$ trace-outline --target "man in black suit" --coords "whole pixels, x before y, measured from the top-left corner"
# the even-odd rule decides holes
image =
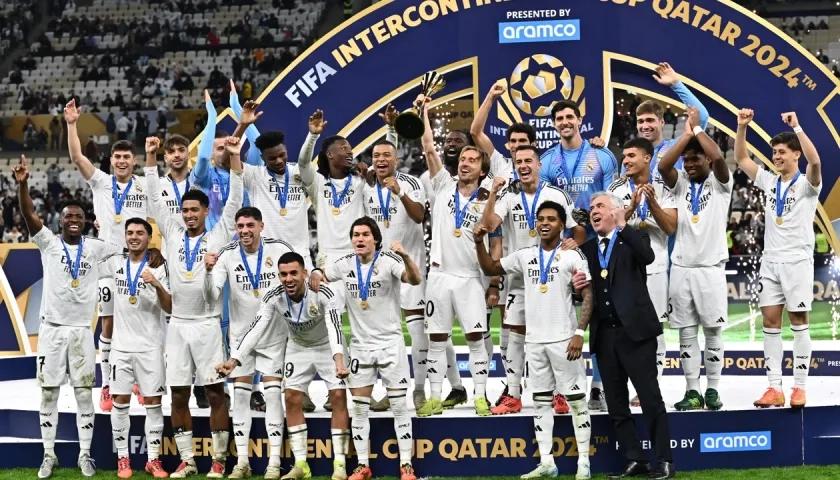
[[[609,415],[613,422],[619,444],[624,451],[628,463],[623,471],[607,478],[646,477],[653,479],[666,479],[674,477],[668,420],[658,383],[656,362],[657,336],[662,333],[662,328],[648,292],[646,284],[646,266],[655,261],[648,234],[626,225],[621,199],[611,193],[601,192],[591,196],[590,222],[597,236],[581,247],[590,267],[595,303],[590,335],[590,352],[597,355],[604,385]],[[639,440],[629,406],[628,377],[636,389],[659,464],[652,472]],[[574,284],[576,291],[588,284],[583,275],[575,274]]]

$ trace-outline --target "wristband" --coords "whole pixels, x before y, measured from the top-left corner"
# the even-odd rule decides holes
[[[401,190],[397,195],[399,199],[401,199],[406,195],[404,191]]]
[[[796,126],[798,127],[793,128],[794,133],[799,134],[799,133],[803,133],[803,128],[800,126]]]
[[[242,365],[241,361],[235,358],[233,358],[233,359],[237,365],[241,367]]]
[[[585,331],[581,329],[576,329],[574,333],[575,336],[579,336],[583,337],[585,333]]]
[[[490,283],[489,288],[494,288],[498,290],[499,289],[499,285],[495,284],[491,284]]]
[[[705,131],[701,126],[695,126],[692,131],[695,136]]]
[[[323,270],[319,268],[315,268],[309,273],[311,274],[317,272],[323,276],[324,276]]]

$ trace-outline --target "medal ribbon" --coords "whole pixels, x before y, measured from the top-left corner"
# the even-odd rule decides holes
[[[599,263],[602,270],[608,270],[609,262],[613,248],[617,241],[616,237],[620,229],[616,228],[613,233],[608,246],[605,253],[602,253],[600,246],[600,244],[597,249],[598,251]]]
[[[133,176],[126,186],[126,187],[121,194],[118,193],[119,189],[117,181],[115,176],[112,176],[112,196],[114,204],[115,210],[115,215],[120,215],[124,203],[131,188],[133,184]]]
[[[334,183],[332,179],[328,177],[329,182],[332,193],[333,208],[340,208],[341,205],[346,196],[349,191],[352,181],[352,177],[348,175],[346,183],[340,196],[338,196]]]
[[[287,202],[289,188],[290,176],[288,166],[284,169],[284,179],[285,183],[283,189],[278,191],[278,197],[281,209],[285,209]],[[277,185],[277,179],[275,173],[271,170],[266,167],[268,173],[274,181]]]
[[[137,296],[137,289],[140,276],[147,262],[151,255],[147,252],[134,275],[132,279],[132,276],[130,270],[131,261],[129,257],[126,260],[126,275],[128,287],[129,292],[130,296]]]
[[[362,282],[362,275],[360,258],[357,254],[356,259],[357,280],[359,288],[359,296],[362,301],[366,301],[369,294],[370,283],[373,275],[374,267],[380,253],[381,251],[377,250],[369,268],[367,276],[364,282]]]
[[[655,147],[653,156],[651,160],[650,171],[651,177],[654,177],[658,172],[657,166],[658,168],[659,153],[666,143],[663,139],[662,142],[656,147]]]
[[[261,238],[259,248],[256,269],[256,275],[253,275],[250,267],[248,263],[246,253],[240,239],[240,253],[246,273],[253,290],[259,290],[259,284],[263,259],[264,245]]]
[[[540,182],[534,196],[533,202],[529,207],[524,189],[520,189],[520,195],[525,214],[527,224],[530,230],[535,230],[535,216],[541,191],[546,183]]]
[[[307,295],[306,287],[304,286],[305,290],[304,295],[300,303],[300,307],[297,316],[296,323],[300,323],[300,319],[304,306]],[[292,302],[288,293],[284,288],[285,297],[287,301],[287,305],[289,312],[293,314],[293,307]]]
[[[84,241],[84,237],[81,237],[79,241],[78,248],[75,261],[71,263],[69,251],[65,242],[63,238],[61,240],[63,248],[65,253],[65,257],[67,261],[70,265],[71,276],[73,280],[77,280],[78,276]]]
[[[169,175],[170,182],[171,182],[176,199],[179,209],[182,205],[182,195],[179,191],[176,181]],[[185,193],[190,190],[190,183],[188,178],[187,178],[184,191]]]
[[[777,218],[782,218],[784,211],[784,207],[788,193],[790,189],[796,182],[802,173],[798,171],[789,184],[784,190],[784,193],[781,192],[781,187],[782,183],[781,179],[781,175],[777,178],[776,195],[776,214]]]
[[[648,206],[646,198],[643,195],[637,208],[637,212],[640,220],[645,221],[648,216]],[[636,189],[633,179],[628,176],[628,180],[630,187],[632,193],[635,193]],[[649,183],[652,183],[652,178],[651,176]]]
[[[465,219],[466,212],[471,202],[477,197],[478,193],[478,189],[475,190],[469,199],[466,203],[463,208],[464,209],[460,208],[460,193],[456,187],[454,199],[455,207],[455,228],[460,229]]]
[[[698,184],[692,181],[690,183],[691,192],[690,190],[691,210],[693,215],[697,215],[699,211],[699,198],[702,193],[705,182],[705,180]],[[699,185],[699,187],[696,186]]]
[[[391,192],[388,189],[387,200],[383,202],[382,189],[378,179],[377,178],[376,185],[377,190],[381,211],[382,211],[383,221],[389,221],[390,213]]]
[[[567,185],[571,185],[582,159],[588,143],[584,140],[580,148],[570,175],[566,172],[566,161],[565,152],[561,144],[559,144],[559,151],[557,157],[556,155],[554,161],[555,163],[558,155],[561,159],[560,163],[561,167],[560,174],[566,179]]]
[[[198,255],[200,248],[201,243],[203,239],[207,232],[206,231],[199,237],[198,237],[194,248],[190,251],[189,242],[189,238],[188,233],[184,233],[184,243],[185,257],[186,269],[191,272]]]
[[[218,169],[214,168],[216,171],[216,176],[213,181],[213,185],[218,185],[222,196],[222,205],[226,204],[229,196],[229,192],[230,188],[229,182],[225,182],[221,179],[221,175],[218,173]]]
[[[547,277],[550,270],[551,265],[554,259],[556,252],[560,247],[562,242],[558,242],[558,244],[551,253],[550,257],[546,266],[544,263],[544,252],[542,246],[539,246],[539,266],[540,270],[539,275],[541,285],[547,285]]]

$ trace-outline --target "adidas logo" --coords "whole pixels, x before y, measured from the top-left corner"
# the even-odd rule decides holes
[[[808,370],[808,368],[809,368],[807,364],[801,364],[794,367],[798,370]]]
[[[164,386],[160,386],[157,390],[156,393],[165,393],[166,390]]]
[[[483,369],[475,374],[475,376],[482,375],[488,375],[488,373],[486,369]]]
[[[115,273],[120,274],[124,274],[124,268],[121,268]]]
[[[160,445],[161,443],[161,441],[159,440],[151,440],[147,442],[149,443],[147,444],[152,445]]]
[[[125,437],[121,436],[114,438],[115,443],[116,442],[125,441]]]
[[[573,387],[571,387],[571,390],[574,391],[580,391],[580,387],[577,385],[573,385]]]
[[[40,427],[45,428],[49,428],[53,426],[51,422],[48,421],[41,424]]]
[[[543,430],[540,426],[536,425],[534,430],[536,431],[534,432],[542,432]]]
[[[419,304],[421,305],[425,305],[426,304],[425,300],[420,300]]]
[[[356,278],[356,275],[354,271],[350,271],[347,277],[350,278]]]
[[[433,367],[432,369],[431,367],[427,369],[427,373],[431,374],[433,373],[437,373],[437,372]]]
[[[244,433],[241,431],[236,431],[235,434],[235,436],[239,437],[240,436],[244,436]]]
[[[716,321],[716,323],[725,323],[726,321],[723,317],[719,317]]]
[[[235,269],[235,271],[240,272],[246,271],[245,270],[244,266],[240,264]]]
[[[682,354],[681,352],[680,358],[683,359],[691,358],[691,357],[687,352],[683,352]]]
[[[91,423],[89,423],[82,427],[82,429],[88,430],[92,430],[93,428],[93,424]]]
[[[475,328],[482,328],[482,324],[481,323],[477,323],[474,327]]]
[[[583,424],[578,426],[578,428],[590,428],[591,426],[590,422],[586,422]]]
[[[161,196],[169,196],[168,192],[166,191],[168,190],[162,189],[161,192]]]
[[[660,319],[666,319],[668,318],[668,314],[667,313],[663,313],[660,317]]]
[[[408,383],[407,379],[404,378],[400,380],[399,384],[408,384]]]
[[[292,317],[291,313],[287,310],[288,311],[285,311],[283,316],[286,318],[290,318]]]
[[[507,370],[506,368],[506,374],[513,374],[515,373],[513,369],[508,368]]]
[[[362,436],[361,435],[357,435],[353,437],[353,440],[356,441],[360,441],[362,440]]]
[[[664,365],[664,362],[660,360],[657,361],[657,366],[661,366]]]
[[[715,356],[710,357],[706,358],[706,361],[711,362],[720,362],[720,361],[719,357]]]
[[[798,308],[806,308],[806,304],[805,306],[804,302],[801,302],[798,306]]]
[[[522,205],[520,204],[516,204],[513,208],[512,210],[515,211],[522,211],[523,209]]]
[[[274,431],[268,436],[275,437],[281,437],[282,435],[282,431]]]
[[[410,440],[412,437],[410,433],[407,433],[400,437],[400,439],[406,440]]]

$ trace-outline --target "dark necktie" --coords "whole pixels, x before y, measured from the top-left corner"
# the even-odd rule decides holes
[[[600,242],[602,254],[606,254],[606,251],[609,245],[610,241],[608,238],[603,238]]]

